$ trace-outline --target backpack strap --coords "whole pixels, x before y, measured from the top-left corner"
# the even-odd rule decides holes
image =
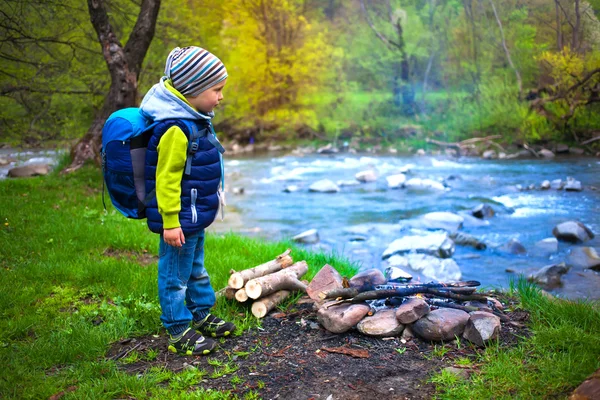
[[[199,132],[197,126],[194,121],[188,120],[182,120],[188,130],[188,152],[184,171],[185,175],[191,175],[191,170],[192,160],[199,147],[199,138],[206,135],[206,131]]]

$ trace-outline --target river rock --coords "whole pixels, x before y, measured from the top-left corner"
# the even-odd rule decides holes
[[[353,327],[367,315],[370,309],[369,305],[363,304],[344,304],[336,306],[326,307],[333,302],[327,302],[317,311],[317,319],[326,330],[333,333],[342,333],[347,331]]]
[[[460,337],[463,333],[470,316],[465,311],[446,308],[440,308],[429,313],[415,322],[412,326],[412,331],[424,340],[435,341],[452,340],[456,337]]]
[[[462,380],[467,380],[470,376],[470,371],[466,369],[462,368],[452,367],[447,367],[442,370],[445,371],[449,374],[453,375]]]
[[[389,281],[396,282],[406,282],[412,280],[413,276],[400,268],[395,266],[390,266],[385,269],[385,275]],[[404,259],[404,257],[398,256],[393,256],[387,261],[389,261],[393,258],[398,257]],[[406,267],[409,267],[407,260],[406,262]]]
[[[541,183],[540,188],[542,190],[549,190],[551,188],[551,184],[549,180],[545,180]]]
[[[473,216],[470,212],[470,210],[460,210],[457,214],[464,218],[463,219],[462,228],[478,228],[488,226],[490,225],[490,221],[485,219],[481,219]]]
[[[335,289],[339,289],[343,287],[343,278],[336,269],[326,263],[313,278],[307,287],[307,293],[310,298],[318,302],[322,300],[319,296],[320,293]]]
[[[527,252],[526,248],[520,243],[518,239],[514,238],[512,238],[505,244],[499,248],[499,249],[508,253],[517,255],[526,254]]]
[[[500,332],[501,324],[499,318],[493,314],[481,311],[476,311],[471,313],[463,334],[464,338],[477,345],[483,347],[488,342],[498,337]]]
[[[430,179],[412,178],[405,182],[404,187],[410,190],[420,190],[424,191],[428,190],[439,191],[445,191],[444,185],[439,182]]]
[[[356,180],[338,180],[336,184],[340,187],[355,186],[360,185],[360,182]]]
[[[317,153],[320,154],[334,154],[339,152],[339,149],[335,147],[330,143],[331,144],[329,144],[318,149],[317,148]]]
[[[403,174],[395,174],[397,175],[393,175],[386,177],[387,184],[389,189],[394,189],[401,188],[405,182],[407,177]]]
[[[557,264],[549,265],[542,268],[536,272],[528,276],[529,281],[538,283],[543,285],[544,287],[549,288],[559,287],[561,284],[561,277],[569,271],[569,269],[564,262]]]
[[[8,172],[8,176],[13,178],[28,177],[43,175],[47,175],[50,170],[49,164],[31,164],[12,168]]]
[[[422,274],[425,278],[440,281],[455,281],[461,279],[461,272],[459,267],[453,259],[439,259],[439,258],[424,254],[409,253],[403,256],[394,256],[388,259],[388,265],[393,266],[397,263],[407,267]]]
[[[288,187],[287,185],[283,191],[283,192],[287,193],[291,193],[296,192],[300,190],[299,186],[295,185],[289,185]]]
[[[575,389],[575,390],[568,398],[568,400],[595,400],[600,399],[600,368],[597,370]]]
[[[495,150],[487,150],[483,152],[482,157],[484,159],[493,159],[497,158],[497,155]]]
[[[335,183],[328,179],[324,179],[318,181],[314,183],[309,187],[309,191],[314,192],[329,193],[333,193],[338,192],[341,190],[340,189]]]
[[[562,190],[564,186],[564,182],[560,179],[556,179],[551,181],[551,188],[557,190]]]
[[[403,331],[404,327],[396,318],[396,311],[392,309],[388,309],[384,310],[377,311],[373,316],[368,316],[362,319],[357,325],[357,329],[362,333],[369,336],[382,337],[393,337],[398,335]]]
[[[554,158],[555,156],[555,154],[551,151],[547,149],[542,149],[537,153],[541,156],[545,158]]]
[[[569,153],[569,146],[565,144],[557,144],[555,148],[555,153],[558,154],[564,154]]]
[[[410,324],[416,321],[425,315],[430,312],[430,308],[428,304],[422,299],[418,298],[408,298],[405,302],[400,305],[396,311],[395,315],[398,321],[402,324]]]
[[[580,148],[571,147],[570,149],[569,147],[569,153],[575,155],[583,155],[585,152],[585,150]]]
[[[310,229],[295,236],[291,239],[295,242],[307,244],[314,244],[318,242],[319,242],[319,237],[317,229]]]
[[[449,212],[430,212],[420,217],[419,221],[425,229],[441,229],[445,230],[449,232],[454,232],[461,228],[464,221],[464,218],[460,215]]]
[[[377,175],[375,171],[371,170],[365,170],[367,171],[362,171],[355,174],[355,179],[358,181],[363,183],[374,182],[377,180]]]
[[[10,164],[11,161],[6,158],[2,157],[0,157],[0,166],[5,166],[9,164]]]
[[[546,238],[539,241],[535,243],[534,247],[532,250],[532,255],[543,257],[547,257],[558,252],[558,240],[553,237],[551,238]]]
[[[587,269],[591,269],[600,271],[600,257],[595,249],[591,247],[574,247],[571,251],[567,259],[568,265],[575,268]]]
[[[415,155],[420,156],[424,156],[426,155],[426,151],[423,149],[418,149],[415,154]]]
[[[577,221],[569,221],[556,225],[552,232],[555,237],[559,240],[574,243],[584,242],[593,238],[594,238],[594,235],[590,229],[582,223]]]
[[[362,288],[368,290],[373,290],[374,286],[386,284],[387,280],[381,270],[372,268],[358,273],[351,278],[348,283],[349,287],[356,288]]]
[[[473,208],[471,212],[474,217],[482,219],[490,218],[494,216],[495,212],[492,207],[487,204],[481,204]]]
[[[469,246],[473,247],[478,250],[483,250],[487,248],[487,246],[484,242],[473,236],[462,232],[454,232],[449,235],[451,239],[456,243],[454,244],[465,246]]]
[[[413,252],[429,254],[442,258],[446,258],[451,257],[454,252],[455,248],[454,242],[449,237],[447,233],[440,233],[436,232],[425,236],[405,236],[392,242],[384,252],[381,259],[387,259],[393,255]]]
[[[583,188],[581,182],[576,180],[572,177],[568,177],[565,185],[564,188],[567,191],[576,191],[578,192],[583,190]]]

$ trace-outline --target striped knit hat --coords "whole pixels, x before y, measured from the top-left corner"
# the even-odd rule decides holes
[[[179,91],[182,95],[187,96],[194,97],[227,78],[227,72],[225,67],[221,60],[207,50],[194,46],[181,48],[177,47],[171,51],[167,59],[165,69],[165,75],[172,80],[174,88]]]

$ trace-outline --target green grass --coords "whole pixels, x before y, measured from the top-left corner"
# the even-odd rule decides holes
[[[157,265],[156,258],[158,246],[158,236],[149,232],[144,221],[125,219],[108,204],[108,212],[103,211],[101,196],[101,172],[93,166],[87,166],[73,174],[0,181],[0,326],[0,364],[5,372],[0,376],[0,398],[46,398],[66,390],[65,399],[94,398],[204,398],[228,398],[227,393],[205,392],[182,394],[194,386],[190,382],[196,378],[158,370],[136,377],[120,372],[115,363],[104,359],[110,344],[120,339],[139,335],[164,334],[159,320],[160,312],[157,294]],[[206,264],[215,290],[225,287],[231,268],[241,269],[251,267],[272,259],[293,245],[289,243],[268,243],[231,234],[223,235],[206,234]],[[311,278],[326,262],[334,266],[344,275],[351,276],[356,267],[331,255],[315,254],[294,247],[292,254],[295,260],[306,259],[310,268],[307,278]],[[242,331],[255,328],[261,323],[243,306],[219,298],[214,313],[235,322]],[[122,363],[154,358],[157,354],[142,354],[133,351]],[[219,373],[224,374],[236,369],[233,365],[224,365]],[[168,380],[168,384],[157,388],[156,383]],[[151,260],[142,264],[141,259]]]
[[[531,326],[532,336],[521,341],[518,346],[506,349],[496,344],[481,352],[477,361],[481,369],[468,380],[463,380],[445,371],[431,378],[438,388],[438,397],[444,399],[514,399],[564,398],[588,376],[600,367],[600,304],[582,301],[553,300],[546,297],[534,286],[522,280],[512,285],[512,294],[517,296],[521,302],[520,307],[531,312]],[[466,365],[466,360],[459,360],[458,364]]]

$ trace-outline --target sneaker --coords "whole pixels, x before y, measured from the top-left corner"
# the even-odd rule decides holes
[[[195,321],[192,326],[197,332],[214,337],[218,337],[229,336],[236,328],[234,324],[230,322],[227,322],[209,313],[205,318],[199,321]]]
[[[181,336],[177,337],[170,336],[169,341],[168,350],[174,353],[186,355],[205,355],[210,353],[216,346],[216,341],[205,337],[190,328],[188,328]]]

